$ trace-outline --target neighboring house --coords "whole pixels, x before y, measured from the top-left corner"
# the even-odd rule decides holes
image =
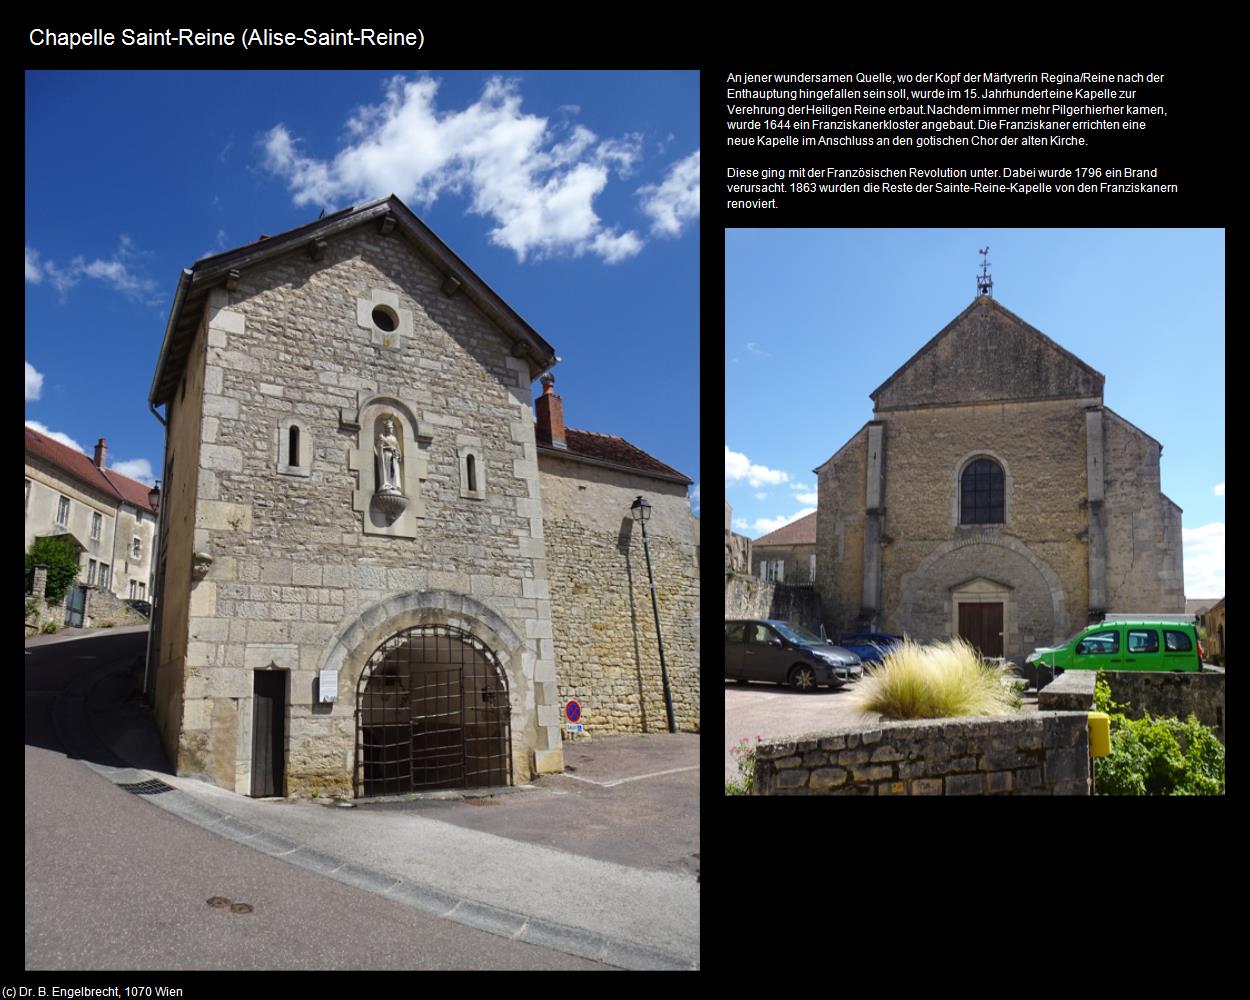
[[[770,533],[754,540],[752,544],[752,555],[756,569],[756,574],[761,580],[799,584],[810,584],[816,581],[816,562],[817,512],[813,512]]]
[[[1204,643],[1204,650],[1208,660],[1217,659],[1223,665],[1225,657],[1225,597],[1221,599],[1202,615],[1201,623],[1205,629],[1207,638]]]
[[[1219,599],[1212,598],[1198,599],[1191,599],[1187,598],[1185,604],[1185,615],[1197,623],[1201,623],[1202,616],[1214,606]]]
[[[648,531],[667,667],[679,729],[698,729],[698,574],[686,477],[617,437],[563,428],[561,401],[547,382],[534,421],[530,385],[558,361],[553,348],[393,195],[195,263],[179,281],[150,395],[167,420],[162,529],[165,534],[150,681],[162,737],[177,770],[253,795],[325,791],[356,796],[517,782],[562,769],[566,701],[576,695],[587,732],[663,731],[665,712],[645,555],[629,507],[640,494],[652,505]]]
[[[726,501],[725,506],[725,565],[727,577],[740,574],[750,574],[752,566],[752,540],[732,531],[732,508]]]
[[[870,627],[925,640],[964,635],[987,655],[1020,657],[1036,646],[1050,644],[1112,611],[1184,612],[1180,508],[1160,492],[1160,443],[1104,405],[1103,376],[984,293],[873,392],[874,417],[818,469],[817,578],[826,623],[833,635]]]
[[[148,500],[149,487],[106,467],[107,446],[104,438],[99,439],[92,458],[26,426],[25,431],[25,547],[28,551],[36,538],[65,533],[72,535],[82,549],[80,583],[106,590],[120,598],[150,599],[153,576],[156,515]]]

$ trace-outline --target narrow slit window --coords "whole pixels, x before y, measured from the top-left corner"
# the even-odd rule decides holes
[[[476,461],[474,456],[471,453],[466,460],[467,478],[468,490],[471,492],[477,492]]]
[[[296,426],[290,426],[289,432],[288,466],[299,466],[299,428]]]

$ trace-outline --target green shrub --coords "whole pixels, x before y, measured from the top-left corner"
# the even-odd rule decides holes
[[[54,621],[48,621],[42,628],[42,634],[55,634],[58,630],[58,624]]]
[[[1201,724],[1192,713],[1184,723],[1175,718],[1145,716],[1140,719],[1129,719],[1124,713],[1132,705],[1114,702],[1104,674],[1100,669],[1096,677],[1094,704],[1096,710],[1108,713],[1111,719],[1111,752],[1106,758],[1095,758],[1095,793],[1110,795],[1220,795],[1225,793],[1225,749],[1211,729]]]
[[[49,604],[59,604],[69,588],[77,579],[80,571],[78,546],[68,536],[60,535],[37,539],[25,556],[26,589],[32,588],[35,565],[47,565],[47,581],[44,595]]]
[[[1115,795],[1219,795],[1225,793],[1225,749],[1209,727],[1203,725],[1191,714],[1184,723],[1177,719],[1146,716],[1135,721],[1118,716],[1111,735],[1111,755],[1095,760],[1095,789],[1098,794]]]
[[[888,652],[879,664],[869,667],[866,677],[857,687],[854,697],[863,711],[877,712],[890,719],[934,718],[1010,714],[1019,705],[1019,692],[1007,683],[1006,668],[986,663],[970,644],[960,638],[926,645],[908,641]]]

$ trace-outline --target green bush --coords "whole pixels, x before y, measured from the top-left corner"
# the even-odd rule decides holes
[[[58,624],[54,621],[49,621],[43,625],[41,632],[44,634],[55,634],[58,630]]]
[[[1111,716],[1111,752],[1108,757],[1095,759],[1095,793],[1110,795],[1225,795],[1225,749],[1211,729],[1199,722],[1192,713],[1184,723],[1176,718],[1146,716],[1140,719],[1129,719],[1120,711],[1132,706],[1113,702],[1109,687],[1100,669],[1095,686],[1095,708]]]
[[[1006,670],[985,662],[970,644],[959,638],[927,645],[907,641],[888,652],[879,664],[870,667],[855,691],[855,699],[863,711],[880,713],[888,719],[911,719],[1010,714],[1020,705],[1019,691],[1013,686],[1008,686]]]
[[[78,548],[71,538],[61,535],[37,539],[25,556],[26,588],[32,589],[35,565],[47,565],[47,582],[44,595],[49,604],[59,604],[70,587],[77,579],[80,571]]]

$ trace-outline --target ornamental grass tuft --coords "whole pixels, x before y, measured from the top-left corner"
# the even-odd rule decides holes
[[[1015,688],[1007,684],[1006,668],[987,663],[970,644],[959,638],[931,644],[919,644],[909,640],[887,653],[879,664],[871,668],[857,687],[856,698],[863,711],[876,712],[889,719],[916,719],[1011,714],[1019,706]]]

